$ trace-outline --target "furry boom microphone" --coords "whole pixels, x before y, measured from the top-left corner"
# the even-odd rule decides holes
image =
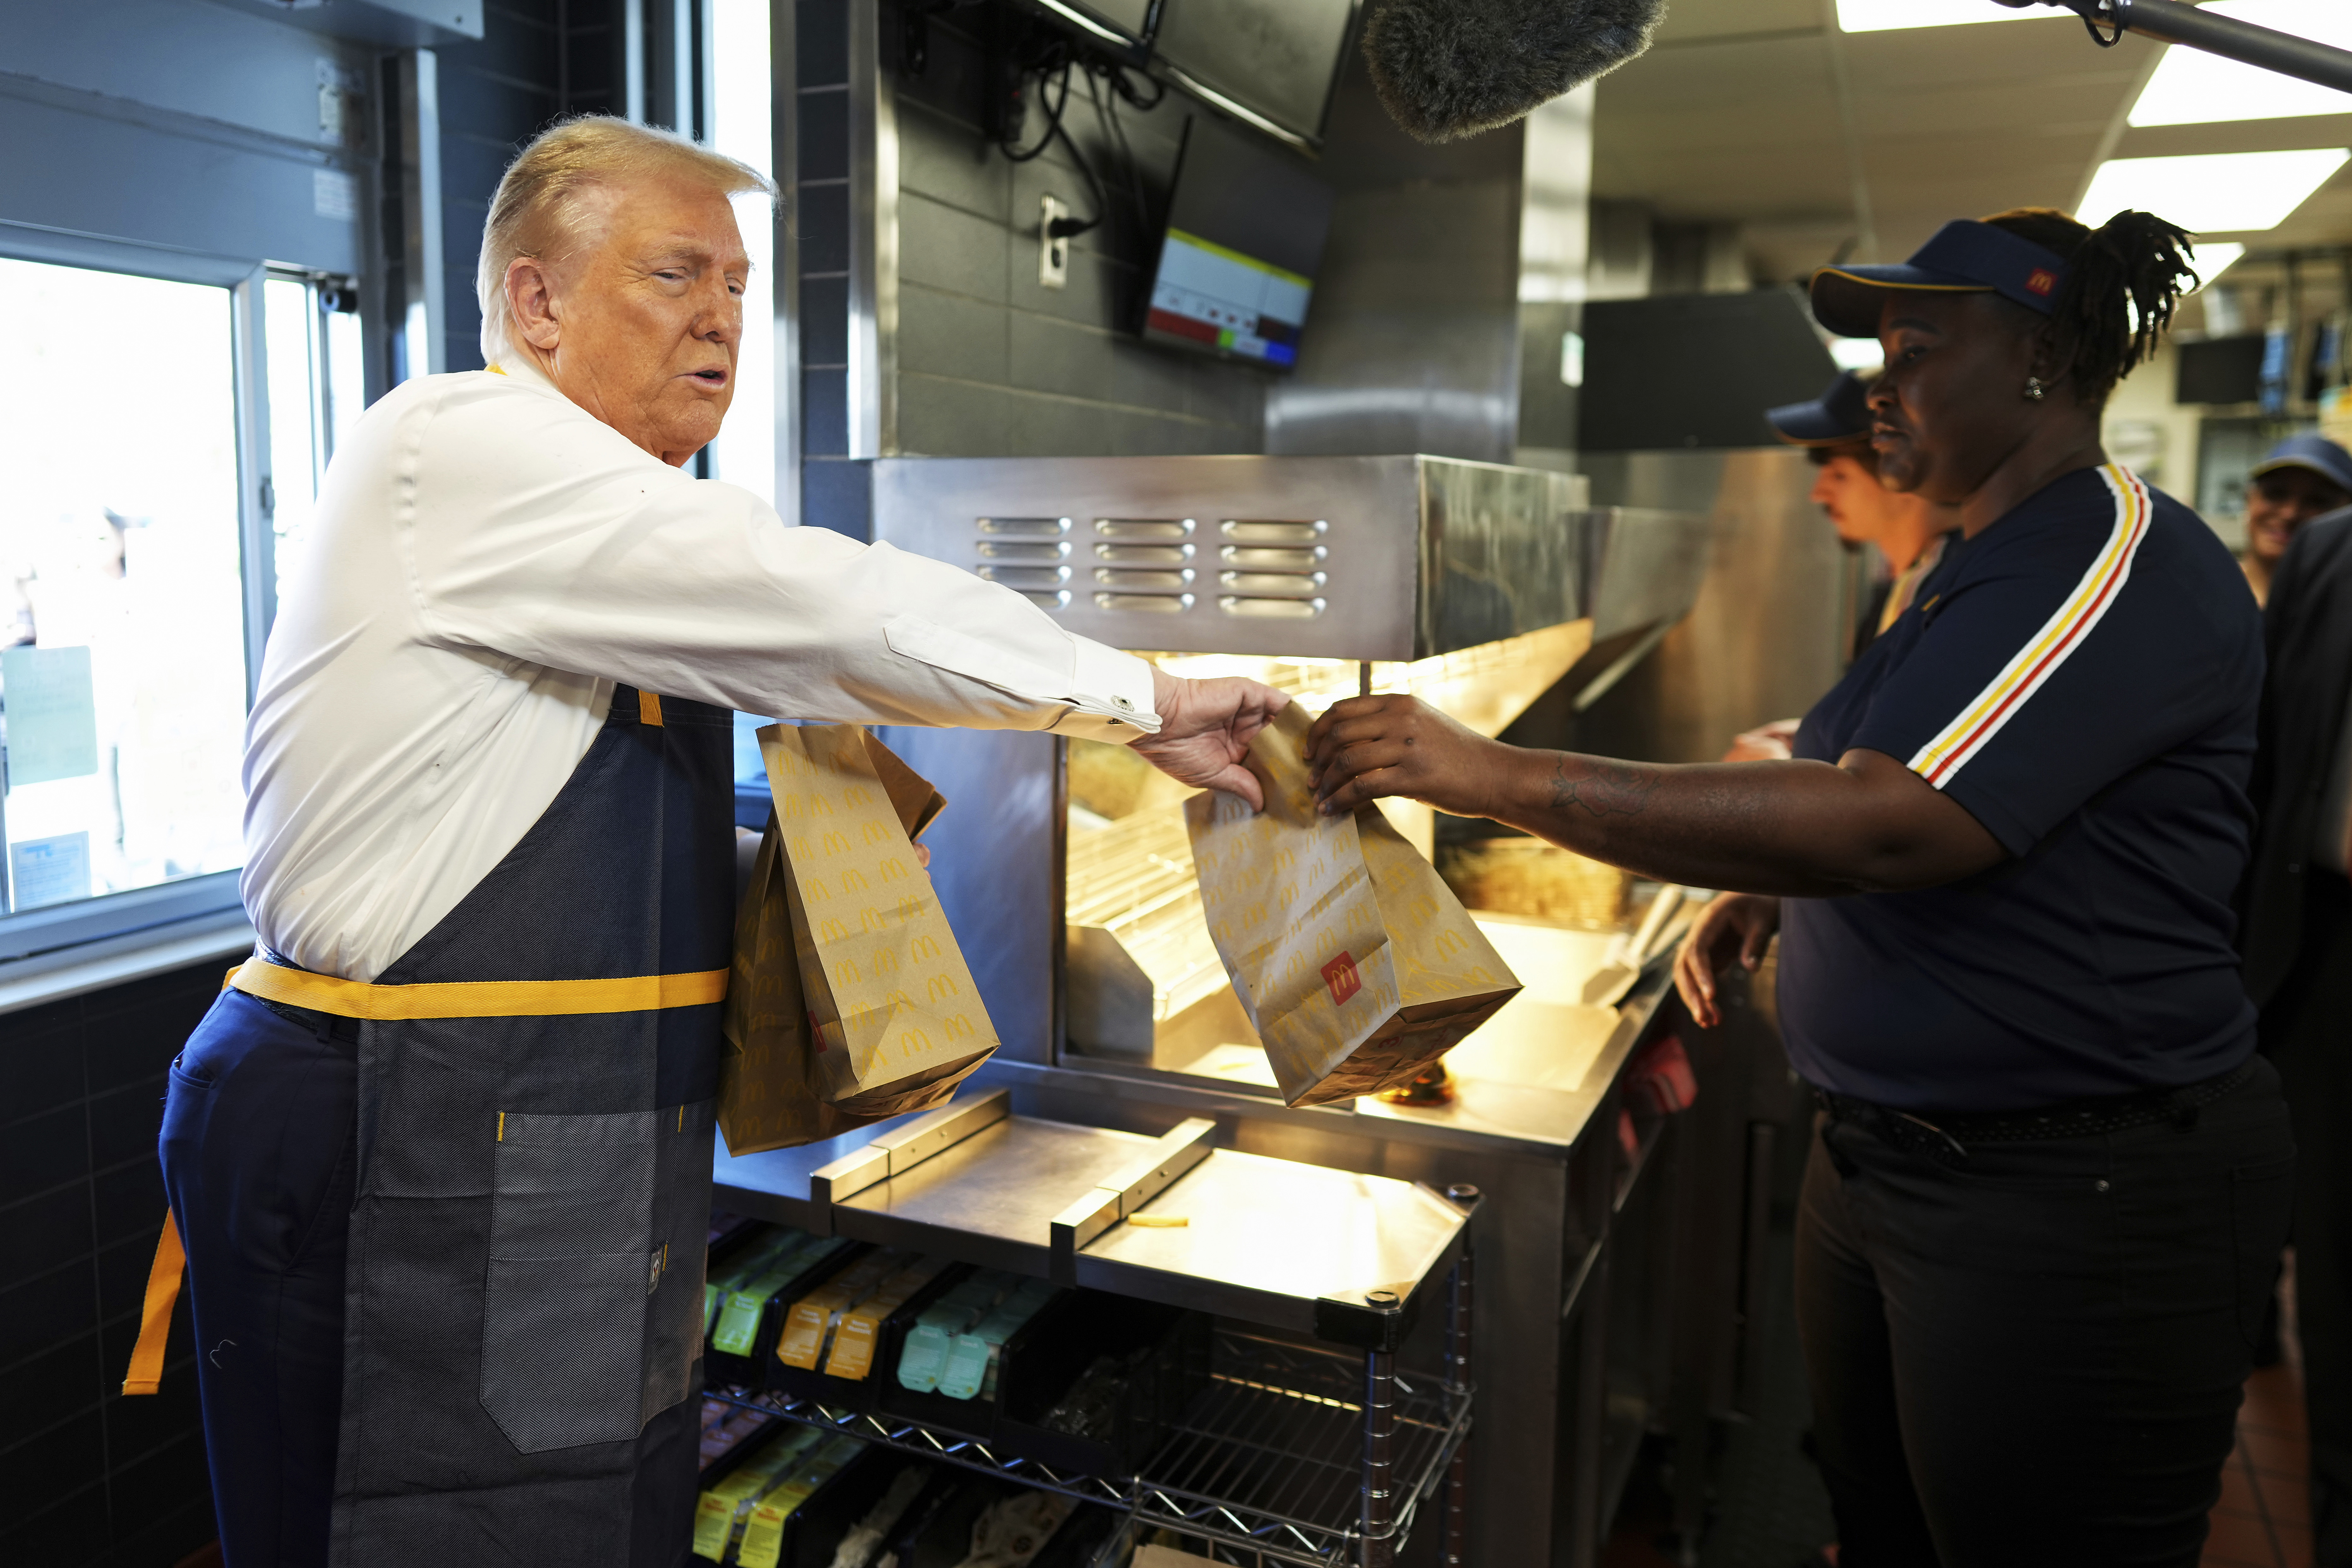
[[[1643,53],[1663,12],[1664,0],[1385,0],[1373,13],[1364,29],[1363,47],[1372,83],[1383,105],[1400,126],[1420,141],[1435,144],[1499,127]]]

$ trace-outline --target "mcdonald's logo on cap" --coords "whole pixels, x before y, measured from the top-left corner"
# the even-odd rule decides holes
[[[1349,953],[1343,951],[1321,967],[1320,973],[1328,989],[1335,1006],[1343,1004],[1362,989],[1362,983],[1354,960]]]
[[[2023,284],[2027,291],[2039,297],[2048,297],[2053,294],[2058,281],[2057,275],[2050,269],[2037,267],[2029,276]]]

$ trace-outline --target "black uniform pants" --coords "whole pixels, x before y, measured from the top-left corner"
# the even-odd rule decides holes
[[[2299,1152],[2292,1236],[2296,1251],[2295,1292],[2305,1364],[2316,1568],[2352,1568],[2352,1150],[2346,1144],[2352,1136],[2352,890],[2342,878],[2314,869],[2299,966],[2263,1014],[2263,1044],[2281,1073]]]
[[[1864,1120],[1818,1119],[1797,1222],[1796,1287],[1820,1457],[1837,1519],[1844,1568],[2011,1568],[2196,1564],[2287,1228],[2293,1150],[2275,1072],[2260,1061],[2248,1081],[2180,1126],[2168,1122],[2104,1135],[1969,1145],[1965,1155],[1916,1147]]]

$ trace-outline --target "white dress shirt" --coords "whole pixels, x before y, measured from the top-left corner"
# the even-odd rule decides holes
[[[404,382],[361,419],[329,469],[307,547],[272,628],[247,734],[244,901],[265,942],[306,969],[371,981],[427,933],[502,859],[552,801],[599,733],[616,684],[762,715],[834,721],[1032,729],[1122,742],[1158,730],[1149,664],[1066,632],[1020,595],[947,565],[815,528],[791,528],[751,492],[674,470],[574,404],[530,366]]]

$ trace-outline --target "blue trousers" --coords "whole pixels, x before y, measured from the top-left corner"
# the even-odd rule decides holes
[[[323,1568],[327,1559],[342,1382],[345,1260],[354,1180],[357,1023],[268,1005],[233,989],[221,994],[173,1065],[161,1138],[163,1176],[186,1251],[203,1419],[226,1568]]]

